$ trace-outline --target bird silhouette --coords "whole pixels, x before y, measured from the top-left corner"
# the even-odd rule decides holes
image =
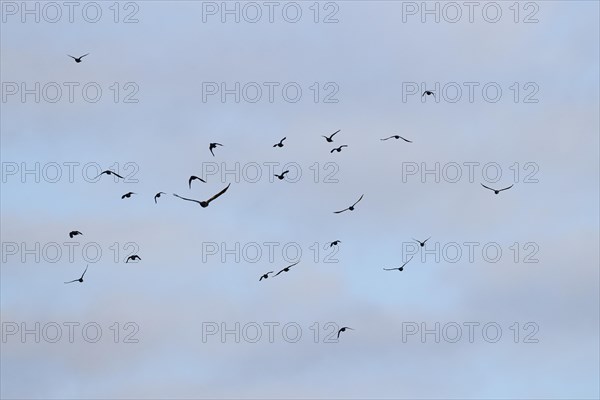
[[[328,137],[329,136],[322,135],[326,140],[326,141],[330,143],[333,142],[333,136],[337,134],[337,133],[341,131],[342,130],[338,130],[332,134]]]
[[[339,211],[335,211],[334,213],[341,213],[345,211],[353,211],[356,205],[357,204],[361,201],[364,196],[364,194],[360,196],[360,197],[354,204],[347,208]]]
[[[508,187],[501,189],[494,189],[482,184],[481,184],[483,187],[492,191],[497,195],[498,194],[502,191],[508,190],[514,186],[514,184],[512,184]]]
[[[129,260],[134,261],[138,260],[141,261],[141,259],[138,255],[134,254],[135,255],[130,255],[128,258],[127,256],[126,263],[130,262],[129,261]]]
[[[68,56],[74,59],[76,63],[81,63],[82,61],[81,59],[86,56],[90,54],[88,53],[85,54],[79,57],[76,57],[69,55]]]
[[[433,91],[427,90],[423,92],[422,97],[426,95],[428,96],[433,95],[435,99],[435,93]]]
[[[354,330],[353,328],[347,327],[343,327],[339,329],[337,335],[338,340],[339,338],[339,337],[341,333],[346,331],[347,330]]]
[[[330,243],[330,247],[337,246],[340,242],[341,244],[341,240],[336,240]]]
[[[290,170],[285,170],[287,171],[283,171],[279,176],[278,174],[274,174],[274,176],[276,176],[279,180],[283,180],[284,179],[284,175],[290,172],[288,171]]]
[[[121,175],[118,174],[113,171],[108,170],[104,170],[106,171],[101,172],[98,176],[93,179],[96,179],[100,177],[100,176],[104,174],[109,175],[114,175],[119,178],[124,179]]]
[[[424,247],[426,242],[432,237],[430,237],[428,238],[424,241],[422,242],[414,238],[412,239],[419,243],[421,247]]]
[[[272,146],[274,147],[282,147],[284,146],[283,141],[286,140],[286,137],[283,138],[277,143]]]
[[[191,189],[191,187],[192,181],[196,180],[200,180],[201,182],[206,183],[206,181],[201,178],[191,175],[188,181],[189,188]]]
[[[405,265],[412,260],[412,256],[409,260],[404,263],[401,267],[393,268],[382,268],[387,271],[396,270],[403,271]]]
[[[227,187],[226,187],[218,193],[209,199],[205,201],[201,201],[193,199],[186,198],[178,195],[176,194],[172,194],[175,196],[183,200],[195,202],[199,204],[204,208],[208,206],[210,202],[214,200],[226,192],[230,185],[229,183]]]
[[[75,282],[79,282],[81,283],[85,280],[83,280],[85,273],[86,273],[89,266],[88,264],[86,267],[86,268],[83,273],[79,279],[71,280],[73,281],[63,282],[66,284]]]
[[[347,147],[349,146],[347,145],[342,145],[338,147],[331,150],[330,153],[333,153],[334,151],[341,152],[342,148]]]
[[[396,139],[401,139],[405,141],[406,142],[411,143],[413,142],[399,135],[392,135],[392,136],[385,138],[379,140],[383,141],[388,140],[393,138]]]
[[[218,143],[214,142],[216,143],[210,143],[209,145],[209,149],[210,151],[214,158],[214,155],[215,157],[213,150],[214,149],[218,146],[223,146],[222,144]]]
[[[167,194],[164,192],[158,192],[154,197],[155,204],[157,203],[157,199],[161,197],[161,194]]]
[[[84,235],[79,231],[72,231],[69,233],[69,237],[72,238],[77,235]]]
[[[286,267],[281,270],[276,274],[273,276],[275,277],[282,273],[283,272],[289,272],[290,268],[298,264],[299,262],[299,261]]]
[[[129,198],[132,196],[130,195],[137,194],[133,192],[129,192],[121,196],[121,199]]]
[[[261,276],[259,280],[260,281],[264,279],[268,279],[268,275],[274,272],[275,271],[270,271],[262,275]]]

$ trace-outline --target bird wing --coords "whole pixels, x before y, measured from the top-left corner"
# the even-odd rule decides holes
[[[341,213],[348,210],[350,208],[348,208],[338,211],[333,212],[335,213]]]
[[[230,185],[229,183],[227,187],[226,187],[218,193],[216,194],[206,201],[208,203],[209,203],[217,198],[223,194],[227,191]]]
[[[121,199],[124,199],[125,198],[127,194],[125,194],[121,196]]]
[[[211,146],[209,146],[209,149],[212,155],[214,156],[213,149],[213,147]]]
[[[384,141],[392,138],[394,136],[392,136],[385,138],[379,140]]]
[[[344,328],[342,328],[338,330],[337,337],[339,339],[340,334]]]
[[[481,184],[483,187],[493,191],[495,191],[495,189],[493,189],[483,184]]]
[[[283,271],[284,273],[285,268],[281,270],[276,274],[273,276],[275,277],[282,273]]]
[[[399,136],[400,138],[407,142],[411,143],[413,142],[401,136]]]
[[[85,54],[79,57],[80,59],[90,54],[88,53]]]
[[[389,271],[399,269],[397,268],[388,268],[390,269],[386,268],[383,268],[383,270]]]
[[[335,148],[331,150],[330,153],[334,153],[332,152],[336,151],[337,148]]]
[[[510,185],[511,186],[498,190],[501,191],[507,190],[513,187],[515,185],[514,184]]]
[[[364,194],[352,205],[354,206],[359,203],[362,199],[364,195]]]
[[[79,280],[80,279],[76,279],[71,281],[65,282],[64,283],[66,284],[75,282]]]
[[[112,171],[110,172],[119,178],[123,179],[124,178],[120,175]]]
[[[70,55],[67,55],[70,57],[74,59],[76,59],[76,58]]]
[[[87,271],[87,270],[89,266],[90,265],[86,266],[86,268],[83,273],[81,277],[81,279],[82,279]]]
[[[300,261],[297,262],[292,264],[285,268],[287,268],[288,269],[298,264]]]
[[[195,202],[199,204],[200,204],[200,201],[199,200],[191,199],[180,196],[176,194],[173,194],[174,196],[184,200]]]
[[[339,147],[340,149],[344,147],[348,147],[348,145],[342,145]]]
[[[74,234],[74,232],[70,232],[69,235],[70,238],[73,238]]]
[[[337,131],[332,134],[331,134],[330,138],[334,138],[332,137],[337,134],[337,133],[341,131],[342,130],[337,130]]]
[[[428,237],[425,241],[422,242],[425,243],[432,237]]]
[[[403,267],[407,265],[412,259],[412,256],[410,259],[405,262],[402,266]]]

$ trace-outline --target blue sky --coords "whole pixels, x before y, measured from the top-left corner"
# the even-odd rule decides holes
[[[1,318],[2,322],[1,393],[3,398],[593,398],[599,397],[599,138],[599,3],[590,1],[541,1],[528,8],[520,2],[519,23],[513,22],[512,2],[498,2],[503,18],[490,24],[476,8],[473,22],[421,21],[419,15],[401,19],[408,2],[320,2],[319,23],[314,23],[314,2],[298,2],[303,17],[296,23],[287,23],[277,7],[273,22],[220,21],[220,14],[203,16],[203,8],[222,3],[143,1],[137,3],[136,23],[122,24],[122,18],[136,8],[121,3],[118,24],[109,3],[101,2],[101,21],[89,24],[76,9],[73,22],[24,21],[3,2],[1,74],[3,97],[10,84],[91,83],[103,90],[99,102],[88,103],[77,88],[73,103],[64,95],[57,103],[12,95],[1,102],[2,218]],[[402,273],[381,270],[401,264],[412,238],[429,238],[428,250],[466,242],[497,243],[504,253],[499,262],[487,262],[478,249],[473,263],[464,255],[456,262],[416,256]],[[303,89],[300,101],[291,104],[276,89],[274,101],[241,102],[210,96],[203,102],[203,82],[279,84],[293,83]],[[402,342],[403,329],[411,322],[431,328],[436,324],[495,323],[503,329],[498,343],[488,343],[477,330],[473,344],[464,337],[455,343],[415,335]],[[271,323],[300,325],[303,338],[292,344],[277,329],[273,344],[263,336],[257,343],[217,335],[201,340],[207,322],[228,326]],[[95,323],[102,328],[102,340],[89,344],[77,330],[73,344],[64,336],[55,343],[7,333],[13,323],[31,329],[36,324]],[[409,164],[433,168],[435,164],[498,163],[503,176],[496,183],[484,180],[479,166],[472,182],[464,175],[455,183],[419,173],[401,179]],[[456,103],[413,95],[403,102],[403,82],[429,85],[477,82],[473,103],[464,96]],[[264,254],[258,261],[221,259],[223,248],[278,242],[272,263]],[[82,166],[113,168],[116,163],[139,182],[114,182],[107,176],[92,184],[82,177]],[[272,181],[266,163],[295,163],[303,174],[296,183]],[[302,248],[301,262],[288,273],[258,282],[260,275],[291,263],[281,249],[285,245]],[[23,244],[29,248],[57,243],[64,252],[55,263],[47,253],[36,263],[31,255],[22,262]],[[37,162],[43,170],[58,162],[63,177],[53,184],[42,172],[38,184],[32,175],[21,176],[22,165],[32,169]],[[212,167],[233,170],[237,162],[248,174],[212,175],[188,188],[187,179]],[[171,193],[203,200],[230,184],[229,191],[205,209],[172,197]],[[328,249],[321,249],[316,263],[311,245],[323,246],[335,239],[342,240],[335,263],[323,262]],[[323,343],[327,321],[356,329],[342,334],[338,343]],[[490,82],[503,89],[499,102],[485,102],[479,89]],[[69,230],[83,231],[73,261],[65,253]],[[97,262],[86,262],[80,250],[88,242],[103,250]],[[134,243],[143,262],[124,264],[127,243]],[[136,323],[138,343],[124,343],[126,322]],[[528,321],[537,324],[536,343],[522,343]],[[536,245],[538,263],[524,263],[526,242]],[[129,82],[138,88],[135,104],[122,102]],[[524,182],[527,162],[535,166],[537,182]],[[84,284],[63,285],[89,266]],[[362,194],[366,195],[354,212],[332,213],[353,203]],[[497,196],[479,186],[515,187]],[[69,183],[65,163],[76,163],[74,181]],[[115,344],[110,326],[119,321],[121,335]],[[414,141],[379,141],[395,133]],[[206,245],[219,244],[218,255],[205,255]],[[249,173],[258,164],[262,177],[253,183]],[[320,137],[341,129],[332,145]],[[334,86],[336,103],[322,102]],[[537,103],[523,102],[535,86]],[[314,342],[312,326],[319,322],[319,343]],[[66,56],[88,54],[79,65]],[[208,142],[224,143],[210,156]],[[534,10],[538,23],[521,22]],[[325,183],[325,175],[334,169],[336,182]],[[516,242],[520,249],[517,263],[510,248]],[[126,201],[119,197],[130,190],[139,194]],[[340,153],[330,154],[332,146],[349,145]],[[321,23],[333,11],[338,23]],[[160,190],[168,193],[155,204],[152,197]],[[510,327],[519,322],[518,344]],[[120,89],[118,103],[113,101],[115,81]],[[320,89],[318,103],[313,99],[315,81]],[[515,81],[520,89],[517,103],[513,98]],[[286,136],[283,149],[271,146]],[[314,163],[321,174],[314,182]],[[121,249],[115,263],[114,244]]]

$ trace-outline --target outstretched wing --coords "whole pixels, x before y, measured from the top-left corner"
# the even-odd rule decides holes
[[[399,136],[400,138],[406,142],[411,143],[413,142],[401,136]]]
[[[494,191],[496,190],[494,189],[493,189],[483,184],[481,184],[484,188]]]
[[[501,191],[507,190],[513,187],[515,185],[514,184],[510,185],[511,186],[498,190]]]
[[[177,194],[173,194],[174,196],[184,200],[195,202],[199,204],[200,204],[200,201],[193,199],[186,198],[178,195]]]
[[[348,208],[338,211],[333,212],[335,213],[338,214],[336,213],[341,213],[348,210],[350,208]]]
[[[353,204],[353,207],[361,201],[364,196],[364,195],[365,194],[361,195],[359,199]]]
[[[229,183],[227,187],[226,187],[218,193],[216,194],[206,201],[208,203],[209,203],[217,198],[223,194],[227,191],[230,185]]]

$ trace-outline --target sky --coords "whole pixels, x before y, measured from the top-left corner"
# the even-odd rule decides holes
[[[252,2],[153,1],[48,3],[2,1],[0,81],[1,233],[0,305],[1,319],[0,396],[7,399],[381,398],[454,399],[530,398],[543,399],[592,399],[600,397],[599,152],[599,2],[591,1],[476,2],[472,9],[463,2],[342,1]],[[206,200],[230,184],[228,191],[205,208],[171,195]],[[96,175],[105,169],[119,173],[124,179]],[[351,205],[363,194],[354,211],[333,214]],[[496,195],[481,184],[497,189],[512,187]],[[87,266],[84,282],[64,283],[79,278]],[[206,180],[187,184],[193,174]],[[339,130],[331,144],[323,138]],[[275,273],[299,260],[289,272]],[[87,54],[79,64],[69,57]],[[283,181],[272,176],[290,170]],[[208,144],[221,143],[211,155]],[[124,262],[134,253],[142,260]]]

